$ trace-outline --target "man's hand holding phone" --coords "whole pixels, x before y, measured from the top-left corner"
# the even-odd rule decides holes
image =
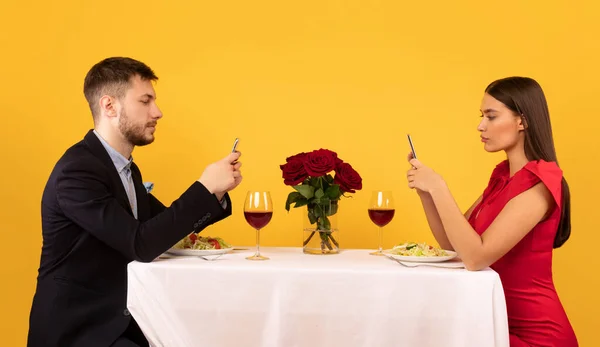
[[[242,182],[242,175],[240,170],[242,163],[238,161],[241,153],[236,149],[240,139],[236,138],[231,153],[224,158],[207,166],[202,175],[198,181],[204,185],[210,192],[221,198],[225,193],[234,189]]]

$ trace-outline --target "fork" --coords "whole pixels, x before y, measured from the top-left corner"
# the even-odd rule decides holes
[[[384,254],[387,258],[396,262],[405,267],[412,267],[407,265],[406,265],[397,259],[394,258],[388,255]]]
[[[411,263],[411,265],[404,264],[403,262],[388,255],[384,255],[394,261],[400,264],[405,267],[412,268],[420,266],[425,266],[430,267],[441,268],[456,269],[460,269],[465,267],[463,266],[443,266],[438,264],[440,263]]]

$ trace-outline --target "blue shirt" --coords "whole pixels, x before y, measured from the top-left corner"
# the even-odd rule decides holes
[[[133,161],[132,156],[128,159],[126,158],[116,150],[109,145],[95,129],[93,132],[98,138],[108,153],[120,177],[128,197],[131,209],[135,218],[137,219],[137,202],[135,189],[132,178],[131,173],[131,165]]]
[[[120,177],[128,197],[131,208],[135,218],[137,219],[137,200],[134,186],[131,174],[131,164],[133,161],[133,157],[126,158],[116,150],[109,145],[94,129],[93,132],[98,138],[108,153]],[[220,202],[223,209],[227,209],[227,203],[226,199],[222,199]]]

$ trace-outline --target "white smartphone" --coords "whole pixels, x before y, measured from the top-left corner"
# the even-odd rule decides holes
[[[232,152],[233,154],[236,150],[237,146],[239,142],[239,138],[236,138],[233,145],[231,153]]]
[[[409,144],[411,148],[412,154],[414,159],[417,159],[417,157],[412,140],[410,134],[407,134]]]

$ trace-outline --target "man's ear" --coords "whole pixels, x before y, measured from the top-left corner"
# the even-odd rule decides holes
[[[117,106],[116,99],[108,95],[105,95],[100,98],[99,103],[101,112],[105,114],[109,117],[116,117],[117,115]]]

